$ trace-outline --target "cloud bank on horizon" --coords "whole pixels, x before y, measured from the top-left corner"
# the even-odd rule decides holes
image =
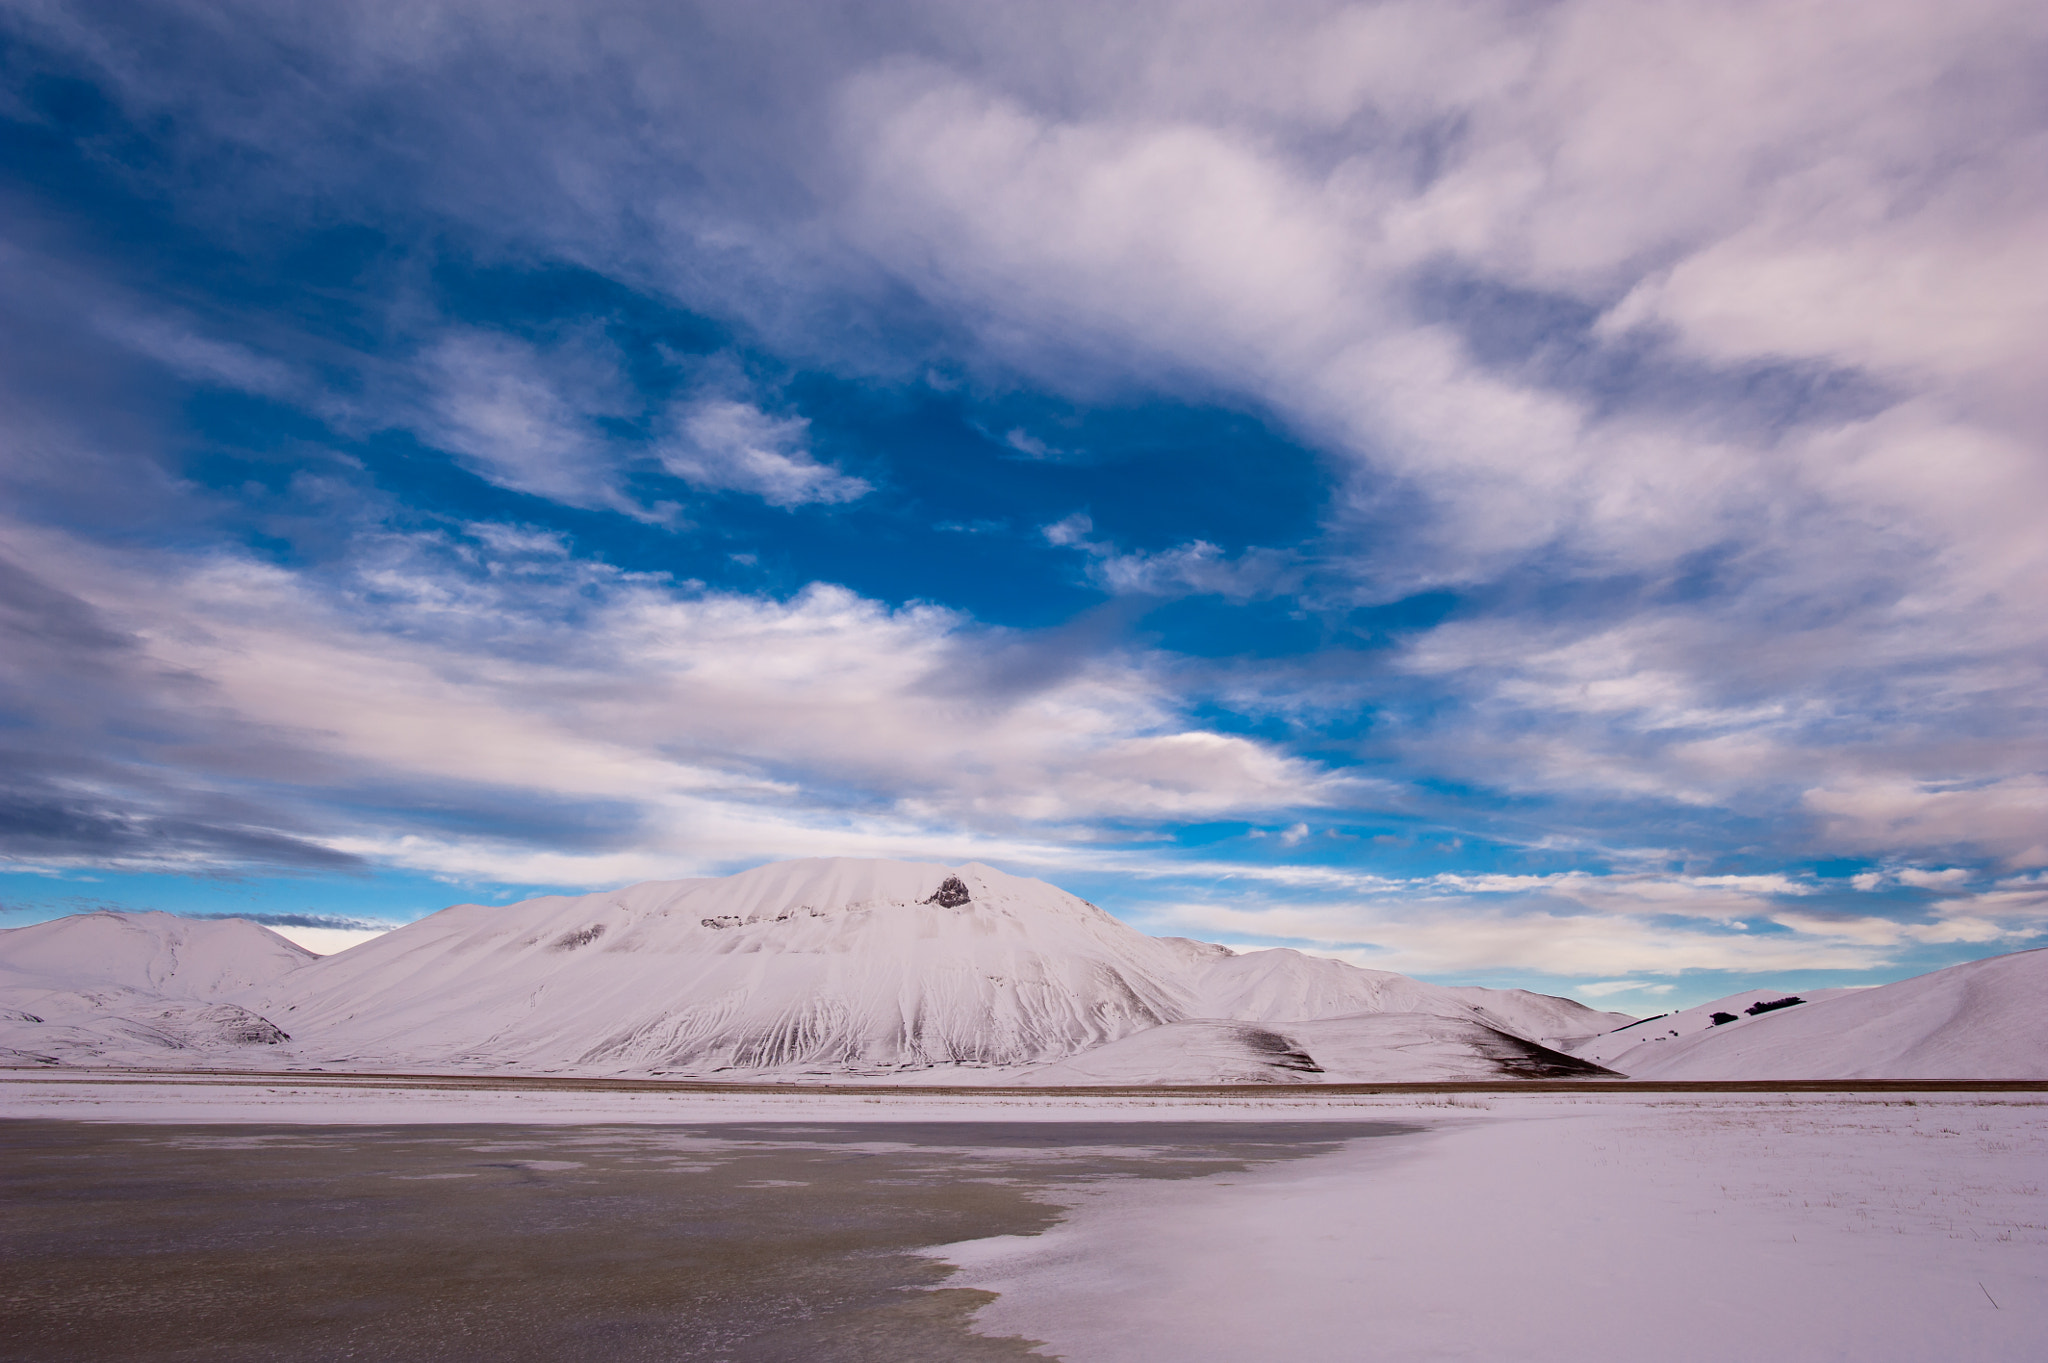
[[[985,860],[1089,890],[1150,930],[1302,945],[1413,973],[1578,986],[1612,1005],[1789,970],[1875,980],[2042,941],[2048,930],[2044,343],[2048,343],[2048,14],[2027,3],[1613,3],[962,5],[141,4],[119,10],[39,0],[1,13],[1,623],[0,842],[17,908],[78,877],[118,875],[133,894],[203,875],[292,885],[394,875],[488,887],[583,887],[829,853]]]

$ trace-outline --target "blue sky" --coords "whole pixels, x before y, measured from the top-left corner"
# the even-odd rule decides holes
[[[405,921],[449,903],[729,871],[800,854],[982,860],[1077,890],[1148,931],[1309,948],[1438,980],[1526,985],[1648,1013],[1748,986],[1876,982],[2024,946],[2048,935],[2048,534],[2041,353],[2048,338],[2048,19],[2025,3],[1832,5],[1327,4],[556,6],[497,4],[13,4],[0,17],[0,688],[0,923],[111,905],[327,921]]]

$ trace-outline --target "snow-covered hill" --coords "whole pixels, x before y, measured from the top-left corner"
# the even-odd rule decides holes
[[[1189,948],[1136,933],[1100,910],[1055,888],[988,868],[834,859],[779,863],[721,880],[659,882],[589,896],[542,898],[507,907],[457,906],[328,959],[258,996],[295,1034],[337,1056],[418,1065],[571,1067],[605,1072],[878,1071],[934,1065],[1012,1066],[1057,1058],[1182,1015]]]
[[[1517,991],[1449,989],[1283,950],[1238,955],[1209,944],[1143,935],[1057,887],[985,867],[823,858],[779,863],[723,879],[649,883],[610,893],[538,899],[507,907],[457,906],[341,954],[253,994],[249,1003],[332,1061],[430,1067],[518,1067],[645,1073],[883,1074],[939,1066],[1004,1070],[1053,1062],[1163,1025],[1197,1019],[1267,1023],[1393,1011],[1460,1018],[1528,1038],[1607,1031],[1620,1017]]]
[[[1640,1043],[1604,1062],[1634,1078],[1685,1080],[1888,1078],[1913,1079],[2048,1079],[2048,948],[1980,960],[1872,989],[1839,991],[1797,1006],[1769,1011],[1665,1041]],[[1605,1048],[1581,1047],[1580,1055],[1597,1054]]]
[[[273,981],[317,959],[315,955],[259,925],[240,919],[198,920],[160,912],[99,912],[66,917],[0,932],[0,985],[73,989],[111,987],[182,999],[221,999]]]
[[[1640,1024],[1566,1000],[1516,991],[1444,987],[1284,949],[1241,953],[1186,939],[1147,937],[1058,888],[984,867],[848,860],[782,862],[728,878],[652,883],[592,895],[547,897],[505,907],[459,905],[333,957],[319,958],[253,923],[100,912],[0,932],[0,1062],[150,1065],[261,1064],[786,1077],[884,1075],[929,1082],[1128,1083],[1423,1081],[1568,1074],[1584,1063],[1644,1079],[2048,1078],[2048,950],[1992,958],[1876,989],[1803,991],[1794,1005],[1779,991],[1751,991]]]
[[[1213,948],[1208,967],[1195,978],[1190,1016],[1251,1022],[1291,1021],[1375,1013],[1412,1013],[1469,1019],[1546,1045],[1597,1034],[1635,1020],[1624,1014],[1598,1012],[1572,1000],[1523,991],[1432,985],[1397,973],[1370,970],[1284,948],[1232,954],[1223,948]]]
[[[1716,1029],[1758,1019],[1791,1007],[1802,1007],[1831,998],[1862,992],[1852,987],[1796,991],[1761,989],[1743,991],[1701,1005],[1633,1023],[1604,1035],[1567,1041],[1560,1048],[1574,1055],[1601,1065],[1612,1065],[1639,1047],[1649,1048]],[[1717,1016],[1728,1021],[1716,1023]]]
[[[318,958],[267,929],[243,920],[195,920],[158,912],[98,912],[0,931],[0,1060],[22,1063],[191,1063],[205,1056],[280,1043],[289,1038],[269,1021],[232,1001],[300,969]]]
[[[1321,1048],[1301,1073],[1383,1079],[1512,1074],[1546,1040],[1605,1032],[1626,1017],[1527,992],[1443,987],[1283,949],[1236,954],[1213,944],[1144,935],[1061,889],[983,866],[830,859],[777,863],[728,878],[652,883],[585,896],[551,896],[509,906],[458,905],[337,955],[320,959],[247,922],[197,922],[161,914],[95,914],[38,925],[0,936],[0,1004],[0,1044],[37,1059],[129,1064],[189,1063],[202,1051],[254,1064],[249,1045],[268,1041],[268,1062],[430,1070],[518,1069],[596,1073],[945,1076],[994,1081],[1122,1043],[1100,1063],[1131,1081],[1146,1081],[1149,1055],[1163,1068],[1157,1079],[1236,1072],[1201,1055],[1250,1056],[1245,1073],[1267,1077],[1272,1056],[1255,1039],[1284,1023],[1290,1044]]]

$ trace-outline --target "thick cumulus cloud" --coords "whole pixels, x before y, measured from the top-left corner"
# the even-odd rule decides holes
[[[296,312],[265,308],[259,287],[168,289],[23,189],[0,265],[11,332],[44,338],[4,376],[21,622],[13,705],[32,719],[11,792],[23,856],[385,860],[535,881],[610,878],[788,851],[974,848],[1123,875],[1241,876],[1321,900],[1189,909],[1183,925],[1440,970],[1505,967],[1632,978],[1677,969],[1873,968],[1923,946],[2028,940],[2047,854],[2045,400],[2048,211],[2048,18],[2027,3],[1392,3],[835,6],[150,4],[121,16],[45,0],[9,12],[10,119],[66,133],[212,247],[321,265],[345,223],[385,254]],[[344,451],[301,458],[285,492],[194,491],[167,450],[182,400],[222,391],[324,424],[304,446],[404,438],[499,491],[659,536],[745,501],[792,528],[921,495],[892,450],[831,444],[798,369],[891,391],[1097,404],[1202,401],[1253,414],[1315,453],[1332,489],[1312,532],[1265,544],[1168,526],[1141,542],[1081,490],[1016,530],[1109,606],[1064,632],[993,629],[952,598],[944,554],[886,601],[819,572],[751,591],[617,563],[507,512],[449,509]],[[437,269],[575,268],[612,291],[538,319],[442,315]],[[647,297],[717,321],[720,336],[625,347],[611,324]],[[1148,859],[1138,840],[1228,819],[1256,824],[1240,858]],[[1378,819],[1389,849],[1497,849],[1452,873],[1381,867],[1340,839]],[[1194,644],[1160,603],[1266,621],[1253,645]],[[1025,462],[1087,459],[1004,415],[990,437]]]

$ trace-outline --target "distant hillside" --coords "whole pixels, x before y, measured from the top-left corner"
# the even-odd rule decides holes
[[[319,958],[267,929],[243,920],[196,920],[159,912],[96,912],[0,931],[0,1061],[36,1064],[190,1064],[288,1040],[282,1029],[233,1001],[296,972]]]
[[[1795,1006],[1764,1012],[1664,1042],[1639,1044],[1603,1062],[1633,1077],[1664,1079],[1945,1079],[1949,1078],[2048,1079],[2048,950],[2032,950],[1960,965],[1877,988],[1839,992]],[[1581,1048],[1580,1054],[1605,1054],[1605,1048]]]

